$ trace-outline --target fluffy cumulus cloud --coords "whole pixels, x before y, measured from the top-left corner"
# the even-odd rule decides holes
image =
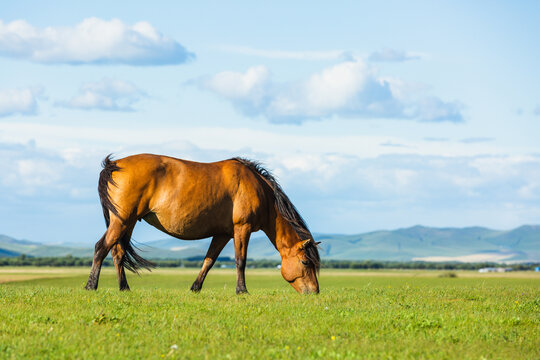
[[[130,82],[109,78],[105,78],[98,82],[91,82],[83,84],[79,90],[79,94],[67,101],[58,102],[57,105],[65,107],[86,110],[124,111],[134,111],[133,105],[147,95]]]
[[[35,27],[23,20],[19,20],[8,23],[0,22],[0,55],[13,58],[24,59],[40,63],[51,64],[117,64],[140,65],[163,65],[183,63],[193,58],[194,54],[185,49],[180,43],[163,35],[147,22],[139,22],[129,26],[116,18],[109,21],[96,18],[89,18],[72,27],[48,27],[41,29]]]
[[[436,97],[416,98],[410,94],[404,95],[404,83],[398,80],[379,77],[374,69],[367,63],[361,60],[349,60],[324,69],[302,80],[285,83],[274,82],[269,70],[263,66],[252,67],[245,72],[226,71],[198,80],[199,86],[231,101],[240,111],[249,116],[261,115],[275,123],[300,123],[307,120],[313,120],[337,116],[360,118],[395,118],[414,119],[422,121],[439,122],[443,121],[458,122],[463,120],[459,103],[446,102]]]
[[[26,115],[34,115],[37,111],[38,104],[37,103],[37,99],[43,94],[43,90],[40,88],[22,88],[20,89],[0,89],[0,117],[17,114]]]

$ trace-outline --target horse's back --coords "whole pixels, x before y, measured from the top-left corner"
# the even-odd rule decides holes
[[[212,163],[201,163],[152,154],[139,154],[117,160],[116,165],[121,169],[113,174],[113,180],[117,186],[110,187],[112,199],[123,209],[125,215],[144,219],[154,226],[174,236],[188,239],[205,237],[221,233],[232,233],[235,224],[250,222],[254,224],[260,223],[264,217],[263,210],[266,200],[264,186],[256,175],[239,162],[231,159]],[[253,226],[258,230],[259,226]]]

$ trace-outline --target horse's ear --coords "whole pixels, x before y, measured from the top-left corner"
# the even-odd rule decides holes
[[[313,242],[313,239],[309,238],[309,239],[302,241],[299,245],[299,249],[304,249]]]

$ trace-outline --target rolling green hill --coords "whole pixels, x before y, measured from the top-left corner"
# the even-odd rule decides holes
[[[417,226],[409,228],[387,231],[379,231],[356,235],[318,235],[318,241],[322,241],[323,254],[333,259],[372,259],[405,261],[412,260],[445,261],[531,261],[540,259],[540,226],[525,226],[509,231],[497,231],[480,227],[462,228],[433,228]]]
[[[429,261],[455,261],[470,262],[493,261],[497,262],[540,261],[540,225],[526,225],[509,231],[499,231],[480,227],[458,228],[435,228],[418,226],[390,231],[377,231],[354,235],[324,234],[314,234],[316,240],[321,242],[321,256],[326,259],[347,260],[381,260],[404,261],[418,260]],[[197,241],[185,241],[169,238],[140,244],[136,244],[144,257],[152,259],[174,259],[200,257],[204,256],[210,243],[209,239]],[[64,256],[68,254],[79,257],[91,257],[94,251],[91,247],[80,247],[56,245],[48,245],[22,240],[17,240],[0,234],[0,257],[24,254],[31,256]],[[248,256],[255,259],[279,259],[279,255],[270,242],[261,232],[252,236],[249,247]],[[222,256],[235,257],[232,240],[222,252]]]
[[[35,242],[24,240],[18,240],[5,235],[0,235],[0,257],[11,256],[18,256],[22,254],[37,257],[51,257],[71,255],[78,257],[88,257],[93,255],[93,249],[88,247],[75,247],[69,246],[47,245]]]

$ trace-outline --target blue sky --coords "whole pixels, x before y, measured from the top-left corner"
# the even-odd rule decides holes
[[[518,3],[489,1],[465,2],[343,2],[336,4],[305,2],[274,2],[270,4],[207,2],[203,4],[162,1],[146,3],[95,1],[91,3],[56,1],[54,6],[32,1],[19,1],[0,4],[0,209],[0,232],[14,237],[47,242],[92,243],[103,233],[104,227],[96,189],[101,158],[112,152],[118,157],[141,152],[161,153],[200,161],[212,161],[239,155],[261,160],[276,174],[314,232],[353,233],[423,224],[429,226],[484,226],[502,229],[540,221],[540,76],[537,68],[540,51],[538,40],[540,4],[535,1]],[[165,236],[144,223],[137,226],[134,238],[140,241],[159,239]]]

